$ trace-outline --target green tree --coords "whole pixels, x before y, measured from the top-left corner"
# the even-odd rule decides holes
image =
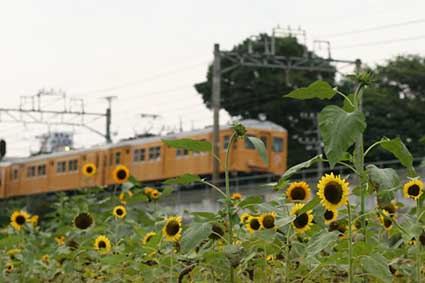
[[[425,121],[425,58],[414,55],[408,55],[406,56],[398,56],[371,70],[374,74],[376,84],[365,91],[363,104],[368,121],[368,125],[365,134],[365,143],[369,145],[381,137],[385,136],[391,138],[399,136],[407,146],[415,157],[420,157],[425,156],[425,139],[424,135]],[[395,159],[392,155],[383,150],[374,150],[369,157],[367,161]]]
[[[284,127],[288,130],[289,137],[288,152],[288,166],[296,164],[316,154],[315,149],[308,151],[302,141],[306,137],[312,137],[311,133],[307,135],[306,131],[315,129],[315,120],[311,118],[312,114],[318,113],[322,108],[325,102],[316,100],[297,101],[289,99],[283,99],[282,95],[288,93],[297,88],[305,86],[320,78],[334,85],[335,72],[326,72],[291,70],[287,75],[284,70],[267,68],[251,67],[238,67],[222,75],[221,86],[221,105],[232,116],[238,116],[244,119],[249,118],[257,119],[260,114],[265,114],[267,119]],[[276,38],[276,55],[291,57],[303,57],[307,60],[319,57],[299,43],[295,37],[286,37],[284,38]],[[212,72],[212,66],[208,66],[207,82],[195,85],[196,90],[202,95],[203,100],[207,107],[211,108]],[[271,42],[270,36],[261,33],[258,38],[252,42],[253,53],[266,57],[264,42]],[[231,51],[236,52],[242,56],[248,54],[249,40],[247,39],[235,46]],[[221,63],[223,69],[233,65],[232,61],[224,57]],[[323,67],[333,68],[324,60]]]

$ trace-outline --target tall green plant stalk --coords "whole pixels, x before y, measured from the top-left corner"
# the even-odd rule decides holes
[[[348,241],[349,255],[348,260],[349,258],[349,282],[352,283],[353,281],[353,274],[352,255],[352,219],[351,212],[350,203],[349,200],[347,204],[348,218]]]
[[[231,219],[232,221],[231,202],[230,190],[229,175],[229,161],[230,153],[231,149],[233,146],[234,141],[237,136],[236,132],[234,132],[231,137],[228,145],[225,157],[225,162],[224,166],[225,174],[225,182],[226,196],[226,200],[228,219],[228,244],[231,245],[233,244],[233,229]],[[234,272],[232,264],[230,266],[230,282],[233,283],[234,281]]]
[[[417,273],[416,271],[417,282],[422,282],[421,279],[421,246],[420,235],[420,231],[418,231],[418,234],[416,240],[416,261]],[[416,214],[417,217],[416,218],[417,226],[420,227],[421,209],[421,204],[420,197],[417,201]]]

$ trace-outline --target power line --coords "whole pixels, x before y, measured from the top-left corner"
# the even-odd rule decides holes
[[[403,22],[397,23],[372,27],[363,29],[359,29],[346,32],[324,35],[319,36],[319,37],[324,38],[331,38],[342,37],[354,34],[366,33],[367,32],[376,31],[394,28],[397,27],[405,26],[414,24],[425,23],[425,19],[416,19],[418,20],[414,20]]]
[[[418,36],[410,37],[394,39],[386,40],[371,42],[367,42],[351,45],[344,46],[338,47],[338,46],[334,49],[345,49],[358,47],[377,46],[375,45],[389,44],[407,41],[413,41],[418,40],[425,39],[425,35],[420,35]]]
[[[183,67],[174,69],[170,71],[164,72],[159,73],[139,80],[131,81],[118,85],[113,86],[106,88],[104,88],[96,89],[80,93],[78,94],[80,95],[95,94],[104,92],[108,92],[116,90],[130,87],[138,84],[145,83],[156,80],[179,73],[194,69],[194,68],[198,67],[203,66],[209,62],[207,61],[203,61],[198,63],[184,66]]]

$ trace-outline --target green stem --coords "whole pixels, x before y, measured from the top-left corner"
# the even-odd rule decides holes
[[[354,108],[355,108],[355,107],[351,100],[343,93],[337,90],[337,92],[336,90],[337,94],[341,95],[345,100],[347,100],[350,105]]]
[[[386,138],[385,140],[383,139],[380,140],[375,142],[375,143],[368,147],[366,151],[364,152],[363,157],[364,159],[370,151],[376,146],[386,141]]]
[[[229,222],[228,228],[229,230],[228,241],[231,246],[233,243],[233,229],[231,221],[232,216],[231,209],[230,183],[229,182],[229,160],[231,148],[233,147],[233,143],[236,137],[236,133],[234,132],[231,137],[228,145],[225,157],[225,162],[224,166],[225,174],[225,179],[226,197],[226,201],[228,217],[228,224]],[[230,282],[233,283],[234,281],[234,271],[232,265],[230,265]]]
[[[352,283],[353,281],[353,276],[352,257],[352,224],[350,203],[348,202],[347,206],[348,216],[348,236],[349,254],[349,260],[348,258],[349,266],[349,282]]]
[[[290,252],[289,248],[290,240],[291,229],[291,225],[288,225],[288,228],[286,242],[286,254],[285,258],[286,266],[285,265],[286,269],[285,278],[286,283],[288,283],[290,282],[289,269],[289,265],[290,259],[289,261]],[[289,214],[289,210],[287,206],[286,209],[288,216]]]
[[[416,282],[422,282],[421,279],[421,242],[419,239],[419,235],[421,234],[418,234],[416,238],[416,256],[417,278]],[[417,200],[417,204],[416,211],[417,217],[416,221],[418,226],[420,226],[421,205],[420,199]]]
[[[200,182],[211,187],[221,194],[224,198],[227,198],[227,195],[218,187],[213,184],[208,182],[204,180],[201,180]]]

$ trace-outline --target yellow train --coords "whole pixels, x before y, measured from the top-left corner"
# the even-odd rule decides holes
[[[159,181],[188,173],[207,176],[212,174],[213,154],[205,153],[190,152],[180,149],[170,148],[163,143],[161,139],[170,139],[189,138],[197,140],[204,140],[212,142],[212,128],[185,132],[159,137],[149,137],[89,148],[36,156],[10,161],[1,161],[0,166],[0,198],[5,199],[10,197],[69,190],[93,186],[108,186],[114,183],[111,172],[119,163],[129,167],[131,175],[141,182]],[[247,140],[240,139],[236,142],[232,151],[229,168],[231,172],[252,173],[259,172],[279,175],[286,171],[287,157],[287,132],[283,127],[268,121],[246,120],[241,122],[247,129],[248,135],[260,138],[265,143],[270,164],[265,165],[251,143]],[[231,126],[222,126],[220,132],[220,159],[224,160],[225,150],[229,142],[232,131]],[[96,176],[88,178],[83,175],[81,169],[83,165],[91,162],[97,166]],[[224,167],[219,168],[224,173]]]

